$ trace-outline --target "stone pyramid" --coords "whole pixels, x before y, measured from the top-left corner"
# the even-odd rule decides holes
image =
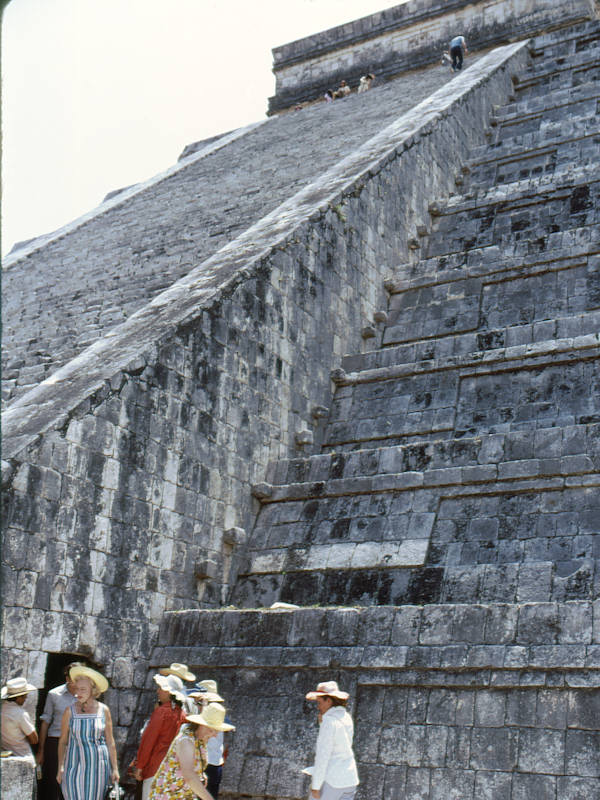
[[[599,797],[598,644],[599,425],[599,101],[600,25],[590,2],[538,3],[440,4],[418,0],[276,51],[279,87],[269,120],[187,148],[176,166],[144,184],[117,193],[80,220],[18,249],[4,264],[3,433],[3,674],[24,674],[41,688],[54,654],[86,656],[107,671],[118,748],[125,763],[152,700],[152,673],[164,663],[185,662],[201,677],[216,678],[237,726],[222,788],[225,798],[302,798],[316,730],[303,694],[320,680],[335,678],[351,692],[361,784],[358,798],[487,798],[569,800]],[[338,80],[342,66],[351,81],[378,62],[380,86],[329,105],[317,102],[324,81]],[[470,67],[456,76],[431,61],[447,35],[469,19]]]

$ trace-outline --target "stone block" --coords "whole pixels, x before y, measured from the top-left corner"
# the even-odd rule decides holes
[[[518,771],[525,772],[552,775],[560,775],[565,773],[565,766],[571,773],[572,771],[568,764],[568,756],[565,764],[565,741],[564,732],[539,729],[520,730],[519,738]]]
[[[243,761],[243,765],[240,778],[240,787],[244,791],[259,795],[264,795],[266,791],[268,776],[272,761],[271,757],[250,756],[246,756]]]
[[[433,769],[431,772],[431,790],[430,794],[431,800],[461,800],[473,797],[475,777],[473,772],[460,769]]]
[[[489,727],[494,728],[501,727],[505,724],[506,702],[506,697],[504,693],[499,691],[481,691],[476,694],[474,712],[474,724],[485,728]]]
[[[519,611],[518,636],[519,642],[525,644],[551,644],[557,641],[559,628],[558,609],[556,605],[551,603],[522,604]]]
[[[440,606],[438,607],[426,607],[423,612],[419,641],[421,645],[444,644],[450,640],[454,622],[454,615],[455,611],[452,606]]]
[[[2,797],[6,800],[29,800],[34,797],[35,781],[35,772],[30,763],[21,759],[14,757],[2,759],[1,782]]]
[[[542,798],[545,800],[558,800],[558,797],[562,798],[562,795],[557,795],[557,780],[554,776],[548,775],[524,774],[517,772],[513,776],[513,800],[530,800],[531,797]]]
[[[396,610],[394,617],[391,635],[391,643],[395,645],[412,645],[418,642],[422,611],[421,607],[415,606],[402,606]]]
[[[559,643],[579,643],[584,644],[591,643],[592,639],[592,605],[589,603],[566,603],[559,606],[559,619],[560,631],[558,637]]]
[[[566,774],[584,777],[600,777],[600,768],[597,757],[600,736],[598,732],[586,731],[567,731],[566,738]]]
[[[358,631],[358,644],[382,645],[386,645],[391,642],[392,630],[396,616],[396,610],[392,607],[381,607],[361,610]]]

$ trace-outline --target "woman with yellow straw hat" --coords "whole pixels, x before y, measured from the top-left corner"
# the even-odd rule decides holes
[[[103,800],[108,786],[119,781],[116,748],[113,735],[111,714],[107,706],[97,699],[108,687],[108,681],[102,674],[85,665],[76,665],[70,669],[69,677],[75,684],[76,702],[64,711],[58,747],[58,768],[57,781],[60,785],[65,800]]]
[[[225,722],[225,708],[217,703],[210,703],[203,709],[201,714],[189,714],[178,735],[173,741],[153,780],[150,792],[150,800],[193,800],[196,796],[204,800],[212,800],[212,796],[205,787],[204,772],[207,763],[206,750],[206,742],[220,731],[234,730],[234,726]]]

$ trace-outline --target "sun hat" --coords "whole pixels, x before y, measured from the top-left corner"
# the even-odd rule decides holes
[[[193,689],[188,694],[193,697],[199,698],[208,702],[224,703],[224,699],[218,694],[217,683],[213,680],[204,680],[197,683]]]
[[[187,665],[175,662],[168,667],[162,668],[158,671],[163,676],[174,675],[185,681],[194,681],[196,676],[189,671]]]
[[[217,703],[209,703],[203,710],[201,714],[192,714],[186,716],[186,721],[197,724],[203,725],[217,731],[228,731],[235,730],[235,726],[225,722],[226,709],[221,705]]]
[[[78,665],[71,668],[69,674],[71,680],[74,681],[80,677],[85,677],[91,680],[98,689],[100,693],[104,693],[109,687],[108,680],[99,672],[85,665]]]
[[[6,685],[1,688],[0,699],[8,699],[20,696],[36,690],[36,687],[28,682],[25,677],[17,677],[8,680]]]
[[[168,692],[178,700],[183,703],[185,700],[185,693],[183,683],[181,679],[175,675],[164,676],[157,673],[155,674],[153,679],[160,689]]]
[[[349,694],[343,691],[339,690],[337,682],[333,681],[328,681],[318,684],[317,689],[306,694],[306,700],[312,701],[317,699],[318,697],[327,696],[337,698],[342,700],[346,700],[349,698]]]
[[[195,685],[202,690],[207,692],[218,693],[217,683],[213,680],[202,680]]]
[[[193,698],[202,700],[209,703],[213,702],[220,703],[225,702],[223,697],[221,697],[218,693],[209,691],[197,686],[188,691],[188,696]]]

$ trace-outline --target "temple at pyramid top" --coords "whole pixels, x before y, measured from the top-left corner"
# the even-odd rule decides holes
[[[453,37],[459,34],[465,36],[471,50],[479,50],[571,24],[587,18],[591,9],[590,3],[519,0],[496,0],[483,4],[474,4],[468,0],[410,0],[401,4],[292,42],[273,49],[273,71],[276,77],[276,93],[269,100],[269,113],[276,113],[296,104],[317,99],[328,89],[334,88],[344,79],[353,87],[357,86],[361,76],[366,73],[374,73],[378,81],[390,79],[402,72],[437,62]]]

